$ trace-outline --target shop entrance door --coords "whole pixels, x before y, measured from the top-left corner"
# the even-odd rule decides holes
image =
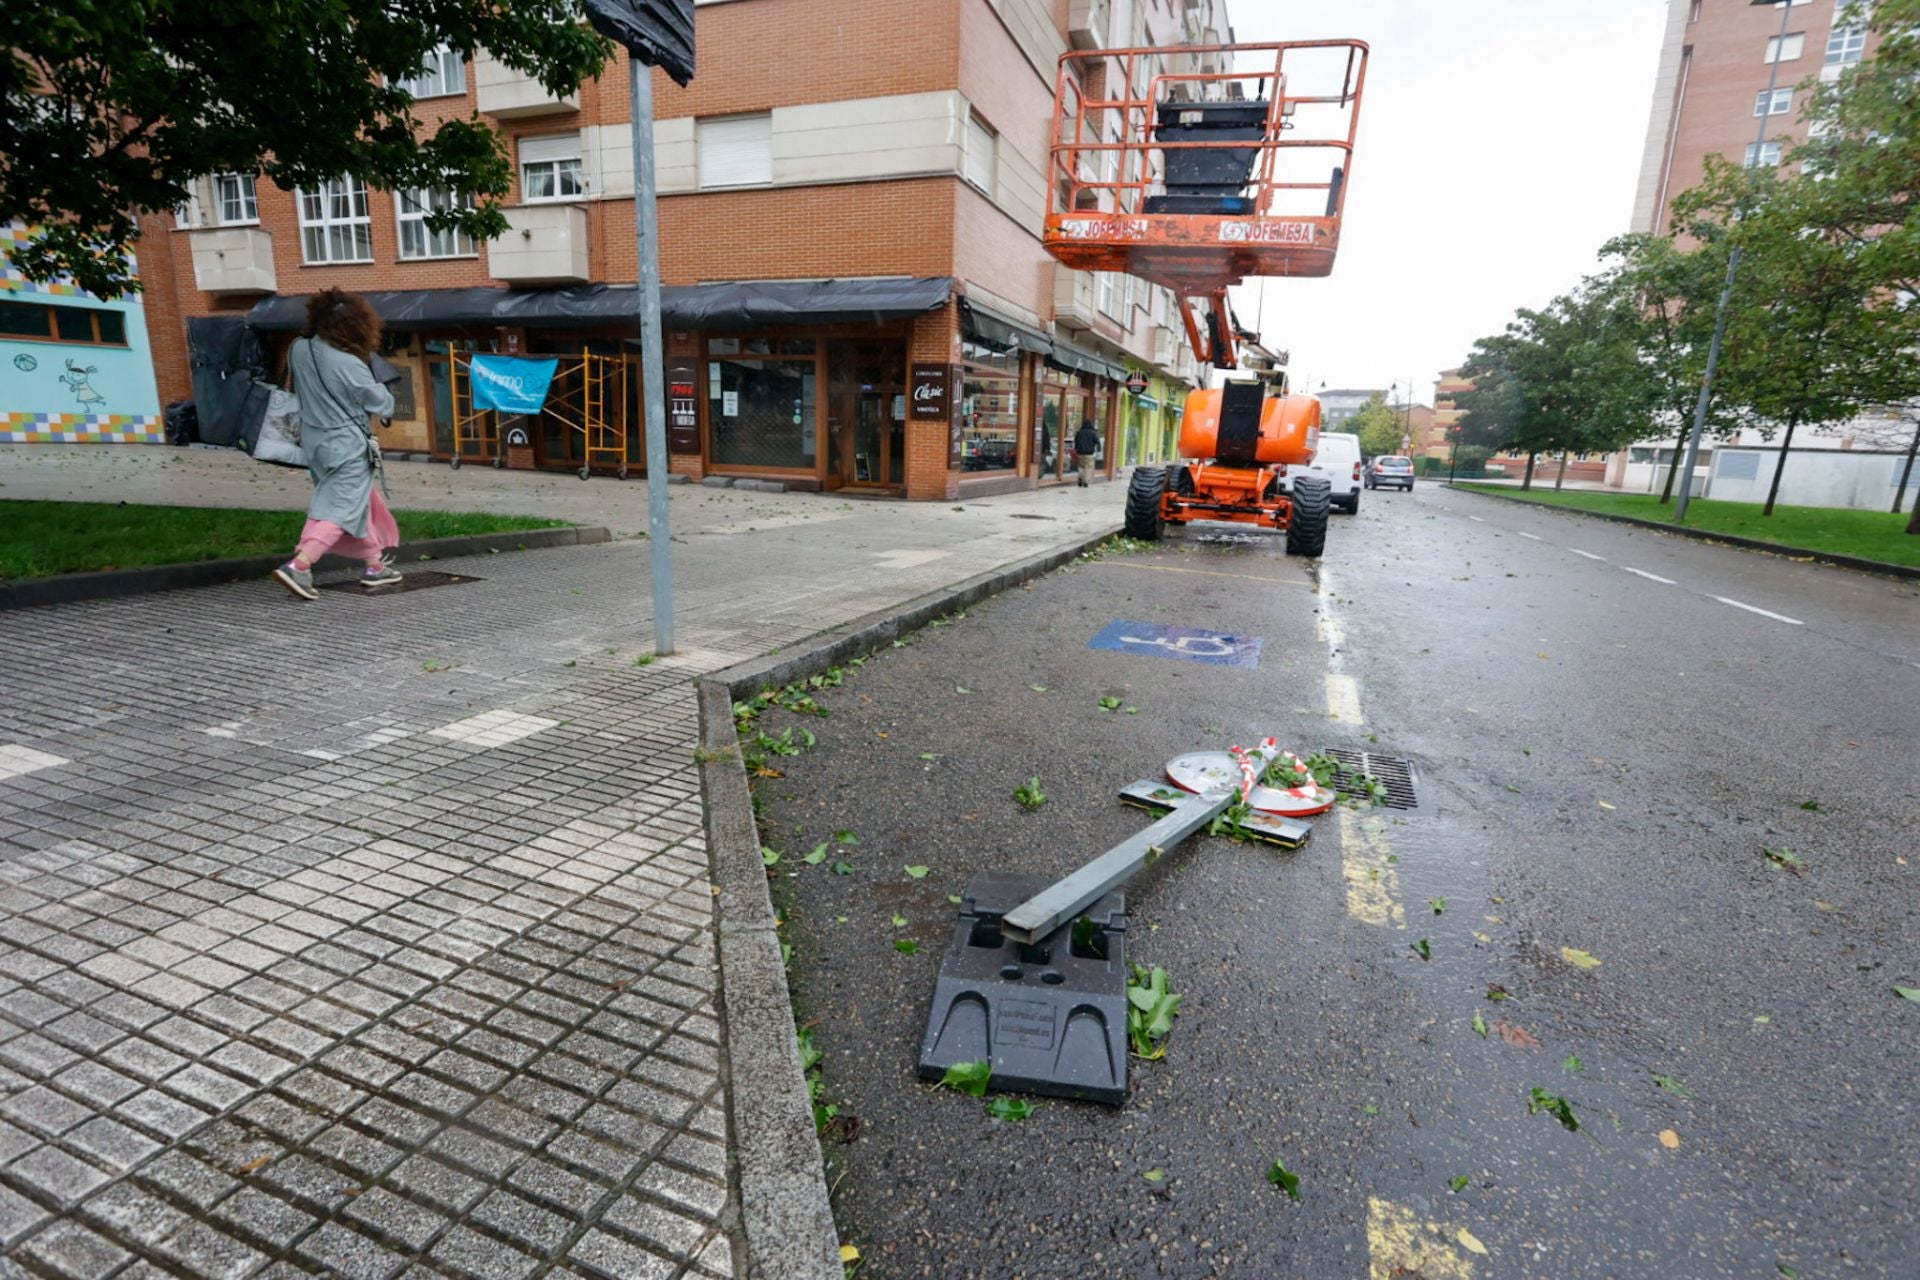
[[[830,483],[835,487],[899,489],[905,485],[905,410],[904,345],[890,342],[836,343],[829,345],[829,387],[832,443],[828,466]]]

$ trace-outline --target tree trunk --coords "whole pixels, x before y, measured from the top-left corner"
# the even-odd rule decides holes
[[[1660,499],[1660,503],[1664,505],[1672,501],[1675,477],[1678,468],[1683,464],[1691,430],[1684,426],[1677,439],[1673,462],[1669,468]],[[1656,461],[1658,451],[1656,447],[1655,454]]]
[[[1768,497],[1763,508],[1763,517],[1771,517],[1774,511],[1792,440],[1800,416],[1797,408],[1790,416],[1781,447],[1774,475],[1771,480]]]
[[[1920,535],[1920,501],[1917,501],[1905,532],[1910,535]]]
[[[1522,491],[1530,491],[1535,469],[1535,461],[1538,454],[1534,451],[1529,451],[1527,458],[1527,463],[1523,481]]]
[[[1920,420],[1917,420],[1914,438],[1911,444],[1904,464],[1901,478],[1892,507],[1892,513],[1897,515],[1901,511],[1907,487],[1912,480],[1916,455],[1920,453]],[[1915,512],[1916,516],[1920,516],[1920,501],[1916,501]],[[1917,532],[1911,526],[1907,532]]]
[[[1559,459],[1559,467],[1555,485],[1555,492],[1562,492],[1566,471],[1568,452],[1563,450]]]

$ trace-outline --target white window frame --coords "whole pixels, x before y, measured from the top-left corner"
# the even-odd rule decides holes
[[[517,145],[520,161],[521,199],[523,204],[558,203],[585,199],[587,191],[580,136],[577,132],[571,134],[518,138]]]
[[[995,174],[998,138],[997,132],[976,114],[969,113],[966,125],[962,177],[991,199],[995,193]]]
[[[1758,144],[1748,143],[1745,154],[1745,167],[1750,169],[1764,165],[1770,167],[1776,167],[1781,163],[1782,145],[1780,141],[1768,141]]]
[[[1796,32],[1785,35],[1783,43],[1782,37],[1769,37],[1763,59],[1763,65],[1789,61],[1796,61],[1804,55],[1805,32]]]
[[[229,172],[213,175],[211,180],[213,216],[214,224],[220,226],[234,226],[253,225],[259,222],[255,175]],[[238,216],[229,216],[230,205]]]
[[[471,236],[457,228],[437,232],[425,224],[428,214],[444,208],[472,208],[471,194],[455,194],[446,190],[414,188],[394,192],[398,258],[403,261],[420,261],[478,257],[477,248]],[[409,252],[410,231],[424,251]]]
[[[1771,101],[1767,90],[1757,91],[1753,113],[1754,118],[1790,113],[1795,89],[1789,86],[1776,88],[1771,93]]]
[[[1123,300],[1121,291],[1117,285],[1117,272],[1096,272],[1097,290],[1097,307],[1102,314],[1117,322],[1121,320],[1120,308]]]
[[[450,45],[440,45],[429,53],[418,74],[400,82],[396,86],[406,91],[416,100],[465,95],[467,90],[465,57]]]
[[[770,112],[698,118],[695,122],[695,156],[697,185],[700,190],[725,190],[771,186],[773,179]],[[758,148],[764,137],[764,155]]]
[[[1851,66],[1863,60],[1868,31],[1865,23],[1850,26],[1836,25],[1830,31],[1826,47],[1824,65],[1829,68]]]
[[[318,190],[296,190],[296,202],[301,230],[302,261],[307,265],[330,265],[346,263],[369,263],[373,261],[370,204],[366,184],[357,178],[343,177],[322,183]],[[363,256],[334,256],[335,231],[343,233],[355,248],[365,247]],[[313,251],[317,243],[323,252],[317,257]],[[346,213],[337,212],[343,200]]]

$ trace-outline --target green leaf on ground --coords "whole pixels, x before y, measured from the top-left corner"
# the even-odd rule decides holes
[[[1586,951],[1569,947],[1562,947],[1560,953],[1565,961],[1581,969],[1588,970],[1598,967],[1602,964],[1601,960]]]
[[[955,685],[955,690],[956,694],[963,695],[968,695],[973,693],[974,691],[967,687],[962,685]]]
[[[1102,696],[1097,703],[1099,709],[1110,712],[1119,709],[1122,705],[1122,700],[1116,697],[1108,696]]]
[[[1654,1073],[1651,1077],[1658,1087],[1672,1095],[1686,1099],[1691,1099],[1695,1096],[1686,1086],[1670,1076]]]
[[[1777,1263],[1776,1267],[1779,1273],[1788,1280],[1798,1280],[1799,1273],[1796,1268],[1784,1263]]]
[[[994,1098],[986,1104],[985,1110],[988,1115],[999,1120],[1015,1123],[1025,1120],[1034,1112],[1036,1106],[1030,1101],[1003,1096]]]
[[[947,899],[951,904],[958,905],[962,904],[964,900],[960,895],[950,894]]]
[[[1270,1184],[1280,1187],[1294,1200],[1299,1200],[1299,1176],[1286,1169],[1281,1161],[1275,1159],[1266,1172],[1266,1177]]]
[[[915,955],[920,947],[916,941],[909,939],[898,939],[893,944],[896,951],[906,955]]]
[[[760,851],[765,867],[772,867],[778,864],[781,860],[782,855],[777,851],[763,846]]]
[[[843,860],[835,860],[830,869],[834,874],[844,876],[853,874],[855,868],[850,862]]]
[[[1370,1116],[1378,1115],[1380,1110],[1377,1105],[1369,1103],[1362,1106],[1361,1109],[1362,1114]]]
[[[1035,683],[1028,686],[1032,691],[1039,693],[1043,693],[1048,691],[1049,686],[1039,683]]]
[[[1765,847],[1762,853],[1771,864],[1796,873],[1805,869],[1806,862],[1792,850],[1784,847]]]
[[[1486,999],[1495,1002],[1501,1002],[1512,998],[1510,992],[1502,985],[1495,983],[1488,983],[1486,993]]]
[[[924,761],[937,761],[940,757],[935,753],[921,753],[917,758]]]
[[[1470,1180],[1467,1175],[1459,1175],[1450,1180],[1448,1184],[1452,1192],[1457,1193],[1466,1188]]]
[[[1159,1183],[1165,1180],[1166,1175],[1164,1170],[1158,1168],[1154,1168],[1145,1171],[1140,1175],[1143,1179],[1151,1183]]]
[[[783,968],[789,966],[792,958],[793,948],[791,944],[783,942],[780,944],[783,966]]]
[[[1584,1071],[1584,1062],[1576,1055],[1570,1055],[1563,1061],[1563,1071],[1567,1073],[1580,1073]]]
[[[860,842],[859,838],[853,830],[839,830],[834,833],[834,840],[840,844],[848,846],[858,846]]]
[[[1012,796],[1022,808],[1030,812],[1034,811],[1046,804],[1049,797],[1041,787],[1039,778],[1035,775],[1015,789]]]
[[[801,859],[807,865],[818,865],[826,860],[829,845],[823,841]]]
[[[891,922],[894,927],[903,927],[909,923],[908,919],[902,915],[895,913],[891,918]]]
[[[925,865],[909,865],[904,868],[905,874],[912,879],[923,879],[929,874],[930,868]]]
[[[1430,960],[1431,953],[1430,942],[1423,938],[1411,944],[1411,949],[1424,961]]]
[[[1444,896],[1428,900],[1433,912],[1436,916],[1443,914],[1446,908],[1446,900]]]
[[[1578,1132],[1581,1126],[1574,1115],[1570,1104],[1565,1098],[1549,1094],[1543,1089],[1536,1087],[1531,1089],[1528,1107],[1529,1115],[1544,1111],[1554,1116],[1564,1128],[1571,1132]]]
[[[1803,810],[1813,812],[1826,812],[1817,799],[1810,799],[1801,803],[1798,807]]]
[[[1920,989],[1895,986],[1893,988],[1896,995],[1910,1001],[1920,1002]],[[1755,1021],[1765,1021],[1765,1018],[1756,1018]]]
[[[1132,964],[1127,986],[1128,1006],[1128,1030],[1132,1053],[1146,1060],[1157,1060],[1166,1054],[1166,1039],[1184,997],[1172,991],[1166,969],[1156,966],[1149,970]]]
[[[1473,1016],[1472,1025],[1472,1029],[1479,1035],[1484,1038],[1488,1035],[1488,1027],[1483,1018],[1478,1012]]]
[[[973,1061],[955,1064],[946,1070],[939,1084],[975,1097],[984,1097],[991,1074],[991,1064],[987,1061]]]

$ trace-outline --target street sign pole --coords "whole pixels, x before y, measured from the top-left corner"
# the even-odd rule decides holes
[[[665,388],[658,251],[658,229],[653,138],[654,122],[651,67],[630,55],[632,142],[640,342],[642,351],[642,382],[649,513],[649,532],[655,653],[663,657],[675,652],[671,545],[668,516],[668,459],[664,407]]]

